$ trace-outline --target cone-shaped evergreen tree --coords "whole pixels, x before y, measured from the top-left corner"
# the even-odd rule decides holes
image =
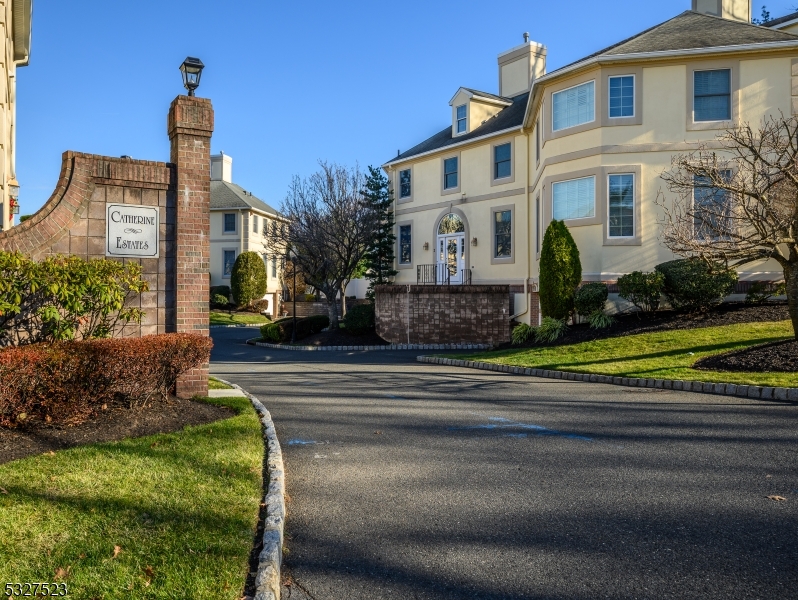
[[[374,286],[388,284],[397,273],[394,267],[394,248],[396,237],[393,230],[394,226],[394,218],[392,208],[393,200],[389,188],[389,181],[379,168],[368,166],[369,172],[363,193],[364,200],[379,214],[379,225],[372,243],[365,256],[366,276],[370,281],[367,297],[374,302]]]
[[[582,272],[579,251],[567,227],[563,221],[553,220],[547,228],[542,245],[540,259],[540,300],[542,316],[561,320],[566,318],[573,312],[574,304],[574,294],[581,282]]]

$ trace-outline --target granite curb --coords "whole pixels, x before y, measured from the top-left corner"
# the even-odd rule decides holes
[[[788,402],[798,402],[798,388],[771,387],[675,380],[642,378],[632,378],[519,367],[475,361],[427,356],[418,356],[416,361],[424,363],[469,368],[497,372],[546,378],[646,388],[683,391],[766,400]]]
[[[216,325],[209,325],[209,329],[222,328],[238,328],[261,327],[268,323],[262,323],[260,324],[238,324]]]
[[[489,344],[405,344],[371,345],[327,346],[292,346],[279,344],[275,344],[256,341],[260,338],[247,339],[247,344],[262,347],[291,351],[301,351],[305,352],[314,351],[383,351],[410,350],[489,350],[493,347]]]
[[[268,474],[268,482],[264,481],[264,492],[263,503],[266,507],[266,517],[264,521],[263,548],[260,554],[255,583],[255,593],[254,600],[280,600],[282,551],[284,539],[284,527],[286,514],[285,503],[285,488],[284,467],[281,449],[270,413],[257,398],[239,386],[219,378],[215,379],[243,392],[250,401],[259,416],[262,426],[265,449],[265,461]]]

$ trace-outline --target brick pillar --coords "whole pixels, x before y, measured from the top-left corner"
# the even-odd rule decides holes
[[[209,336],[209,316],[208,312],[210,257],[209,235],[210,231],[210,141],[214,125],[214,113],[209,99],[185,96],[178,96],[171,104],[168,117],[168,133],[171,144],[171,162],[176,168],[176,331]],[[205,365],[186,374],[179,379],[176,392],[179,398],[189,398],[195,395],[207,395],[209,364]]]

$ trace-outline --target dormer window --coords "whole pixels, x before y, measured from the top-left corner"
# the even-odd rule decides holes
[[[459,134],[465,133],[467,130],[467,116],[466,105],[461,105],[456,107],[456,132]]]

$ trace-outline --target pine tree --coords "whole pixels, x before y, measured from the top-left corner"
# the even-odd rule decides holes
[[[393,230],[394,226],[394,217],[392,209],[393,201],[389,188],[389,182],[380,169],[369,166],[369,174],[366,179],[365,189],[363,193],[364,200],[379,214],[379,225],[373,240],[365,256],[366,276],[370,281],[367,297],[373,302],[375,294],[375,286],[388,284],[398,272],[394,268],[394,249],[396,237]]]
[[[546,230],[541,250],[540,263],[540,299],[542,316],[563,320],[570,316],[574,308],[574,293],[581,282],[582,272],[579,251],[567,227],[563,221],[553,220]]]

